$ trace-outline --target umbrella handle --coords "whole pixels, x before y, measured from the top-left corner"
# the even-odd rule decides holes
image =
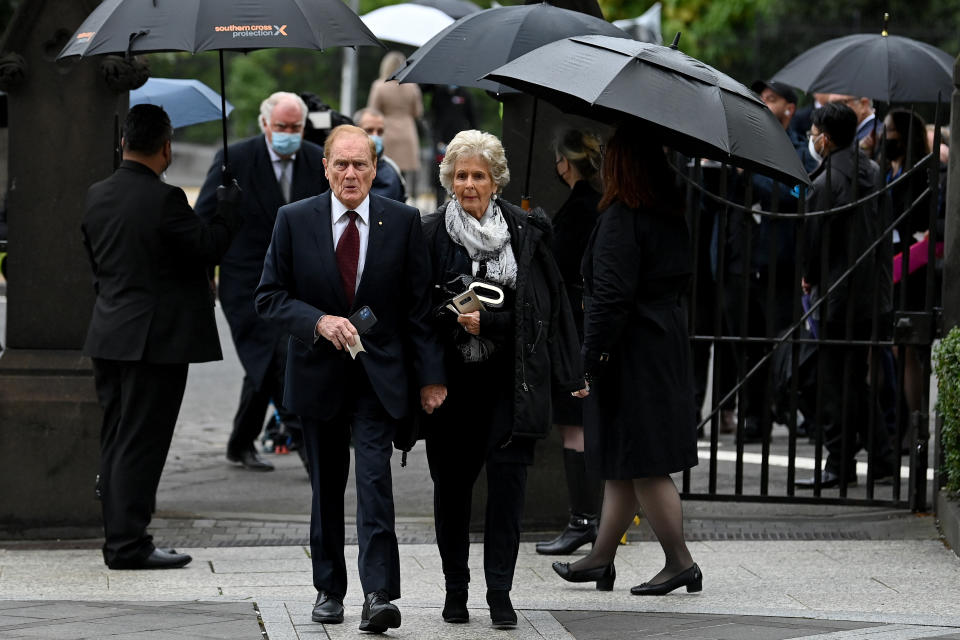
[[[533,103],[533,107],[531,119],[530,135],[528,147],[528,152],[523,193],[521,197],[521,206],[525,211],[529,211],[531,207],[530,188],[530,182],[531,168],[533,160],[533,153],[536,125],[538,98],[534,96]]]
[[[222,129],[223,151],[222,176],[222,182],[225,186],[229,184],[228,171],[228,160],[227,127],[226,105],[225,88],[224,57],[222,49],[218,49],[221,92],[221,115]]]

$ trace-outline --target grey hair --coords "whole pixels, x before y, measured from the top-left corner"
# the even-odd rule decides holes
[[[365,107],[356,111],[353,115],[353,120],[354,124],[358,124],[364,115],[369,114],[374,117],[384,118],[384,114],[379,110],[375,108],[371,107]]]
[[[262,101],[260,107],[260,112],[259,123],[261,131],[265,132],[269,125],[270,117],[273,110],[281,101],[290,100],[297,102],[300,107],[302,115],[300,123],[304,127],[309,108],[300,96],[294,93],[280,91],[272,94]]]
[[[492,134],[475,130],[465,130],[458,133],[447,146],[445,156],[439,167],[439,181],[449,194],[453,194],[453,175],[456,162],[461,158],[477,157],[481,158],[487,163],[491,177],[496,187],[496,193],[500,193],[510,180],[510,174],[504,148],[500,140]]]

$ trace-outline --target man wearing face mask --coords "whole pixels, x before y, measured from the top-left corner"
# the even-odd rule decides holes
[[[94,277],[96,299],[83,352],[92,358],[98,398],[104,412],[101,439],[101,459],[96,491],[102,503],[105,538],[103,558],[110,569],[158,569],[182,567],[192,560],[189,555],[156,548],[146,530],[150,522],[158,486],[184,392],[189,363],[222,359],[206,268],[220,260],[242,221],[238,213],[241,192],[235,181],[228,187],[217,187],[215,210],[206,223],[195,216],[182,189],[164,183],[159,176],[170,166],[172,126],[162,107],[146,104],[133,107],[126,117],[122,139],[123,161],[112,176],[89,187],[81,229]]]
[[[822,421],[824,442],[828,455],[819,484],[815,477],[798,480],[795,485],[802,489],[826,488],[857,484],[856,457],[858,449],[870,447],[869,462],[874,481],[889,479],[895,469],[888,434],[882,420],[871,421],[870,417],[883,415],[867,386],[869,347],[840,344],[818,344],[823,391],[819,417]],[[808,211],[820,211],[846,205],[879,189],[882,183],[881,170],[856,143],[857,117],[851,108],[840,102],[831,102],[814,113],[810,134],[812,150],[824,160],[812,174],[808,200]],[[802,289],[816,304],[850,267],[880,237],[887,226],[886,208],[875,198],[854,209],[809,218],[805,227]],[[875,303],[880,316],[876,323],[881,339],[885,339],[892,326],[892,238],[887,234],[883,242],[836,287],[819,309],[819,337],[828,340],[869,340],[873,332]]]
[[[274,466],[257,453],[254,443],[262,428],[270,401],[276,406],[283,426],[296,447],[300,440],[299,420],[282,406],[282,392],[287,336],[275,326],[259,318],[254,310],[254,291],[259,281],[278,209],[285,204],[316,195],[328,189],[322,162],[323,148],[302,139],[308,108],[297,94],[277,91],[262,102],[258,119],[263,134],[229,145],[230,172],[249,196],[242,204],[244,224],[219,265],[219,297],[229,324],[236,349],[245,372],[240,399],[226,453],[227,459],[253,471],[271,471]],[[196,213],[206,220],[216,212],[215,192],[222,179],[222,153],[217,153],[196,203]]]
[[[354,114],[354,122],[370,136],[376,146],[377,160],[376,174],[370,192],[405,204],[407,195],[405,181],[399,168],[393,160],[383,154],[383,137],[385,129],[385,119],[381,112],[371,107],[367,107],[358,111]]]

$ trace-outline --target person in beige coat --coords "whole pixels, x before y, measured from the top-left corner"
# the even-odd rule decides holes
[[[405,56],[397,51],[391,51],[384,55],[380,65],[379,78],[372,83],[367,106],[376,109],[384,114],[385,122],[385,130],[383,138],[384,154],[392,158],[404,173],[408,184],[412,184],[410,173],[420,169],[419,154],[419,142],[415,120],[423,115],[422,93],[416,84],[401,84],[396,81],[386,81],[390,76],[406,62]]]

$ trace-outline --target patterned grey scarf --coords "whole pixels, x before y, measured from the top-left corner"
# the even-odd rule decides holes
[[[445,224],[446,230],[451,239],[465,248],[470,258],[475,261],[486,265],[486,278],[515,290],[517,275],[517,265],[511,246],[509,230],[505,219],[500,209],[491,197],[485,216],[489,218],[484,225],[464,210],[458,201],[450,200],[445,211]]]

